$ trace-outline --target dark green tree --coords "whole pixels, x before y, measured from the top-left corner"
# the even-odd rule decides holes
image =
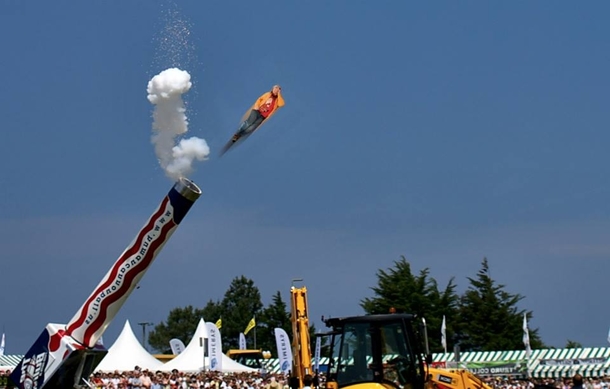
[[[222,325],[221,332],[223,345],[223,349],[226,350],[233,348],[238,348],[239,342],[239,333],[244,331],[250,321],[253,317],[258,317],[263,306],[259,289],[255,286],[253,281],[242,275],[233,279],[221,302],[219,311],[222,316]],[[247,335],[247,340],[254,336],[255,330],[251,330]]]
[[[172,338],[180,339],[186,346],[194,334],[198,324],[203,316],[203,311],[190,305],[183,308],[176,308],[170,311],[167,320],[156,325],[149,333],[148,342],[154,349],[161,353],[171,353],[169,342]]]
[[[476,351],[515,350],[524,349],[523,338],[523,317],[527,312],[528,323],[532,316],[532,312],[518,309],[517,305],[524,297],[519,294],[512,294],[504,290],[506,286],[497,283],[491,278],[488,261],[485,257],[476,278],[468,278],[470,286],[462,296],[456,326],[457,333],[455,339],[459,342],[461,351]],[[529,328],[530,348],[540,348],[544,346],[538,335],[538,329]]]
[[[218,301],[209,300],[205,307],[203,309],[203,315],[206,322],[211,322],[215,323],[222,318],[223,313],[221,303]]]
[[[451,341],[454,330],[453,325],[455,319],[458,315],[458,311],[460,298],[456,291],[456,285],[452,276],[444,290],[439,290],[437,284],[436,280],[432,280],[433,287],[431,287],[427,295],[430,306],[425,317],[428,329],[430,352],[445,352],[441,341],[442,335],[441,329],[443,316],[445,317],[446,328],[445,333],[448,353],[453,350],[453,345]]]
[[[215,323],[218,319],[222,318],[222,325],[221,332],[223,343],[223,349],[237,348],[239,332],[243,332],[249,322],[255,314],[261,310],[262,306],[259,289],[254,286],[253,281],[243,276],[234,278],[222,301],[209,301],[203,309],[195,308],[191,306],[173,309],[169,314],[167,320],[157,325],[149,332],[149,343],[157,352],[168,353],[172,352],[169,345],[170,339],[177,338],[187,345],[192,338],[199,323],[202,318],[206,321]]]
[[[379,270],[377,274],[378,282],[377,286],[371,288],[375,294],[375,297],[361,300],[361,306],[367,314],[373,314],[388,313],[392,307],[398,312],[412,313],[427,320],[430,348],[432,352],[438,352],[442,350],[440,332],[443,314],[447,318],[447,335],[451,334],[452,323],[450,319],[456,316],[459,299],[455,292],[456,286],[451,278],[444,290],[439,290],[436,280],[430,277],[430,272],[428,268],[422,269],[417,277],[412,274],[411,267],[405,257],[401,256],[400,260],[394,262],[394,267],[388,270]]]
[[[582,348],[582,344],[578,342],[571,340],[568,339],[566,344],[564,348],[568,349],[575,348]]]
[[[271,351],[272,355],[277,355],[274,331],[275,328],[282,328],[290,335],[292,331],[292,326],[290,317],[290,313],[286,304],[282,299],[280,291],[277,291],[273,297],[271,304],[262,311],[259,318],[257,329],[257,348],[267,351]]]

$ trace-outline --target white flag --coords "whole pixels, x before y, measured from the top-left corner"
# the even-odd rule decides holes
[[[222,344],[220,332],[216,324],[211,322],[207,322],[206,325],[208,333],[208,347],[209,367],[211,371],[222,371]]]
[[[0,342],[0,356],[4,355],[5,345],[5,335],[3,332]]]
[[[243,333],[239,333],[239,349],[242,350],[246,349],[247,348],[246,339],[244,333],[242,332]]]
[[[528,314],[524,313],[523,326],[523,342],[525,346],[526,350],[526,357],[529,359],[531,352],[529,334],[527,320],[527,315]]]
[[[314,355],[314,372],[319,372],[319,368],[321,349],[321,338],[320,336],[316,336],[315,350]]]
[[[292,365],[293,359],[290,340],[285,330],[281,328],[274,328],[276,344],[281,372],[285,374],[292,370]]]
[[[447,351],[446,330],[446,325],[445,316],[443,315],[442,323],[441,328],[441,341],[445,354]]]
[[[609,343],[610,343],[610,330],[609,328],[608,337],[607,339]]]
[[[179,339],[178,338],[174,338],[169,341],[169,342],[173,355],[178,355],[184,351],[185,350],[185,346],[183,342]]]

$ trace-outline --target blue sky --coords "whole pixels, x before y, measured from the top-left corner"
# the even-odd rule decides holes
[[[454,276],[461,292],[479,269],[483,257],[488,257],[493,278],[512,292],[526,296],[520,307],[534,312],[530,324],[547,344],[561,348],[569,338],[588,346],[605,346],[610,318],[605,290],[610,272],[608,153],[609,32],[607,2],[425,2],[337,0],[330,2],[102,2],[2,2],[0,14],[2,143],[0,242],[2,249],[1,327],[7,333],[7,353],[24,353],[48,322],[67,323],[173,185],[157,162],[151,142],[153,108],[145,96],[148,80],[171,65],[190,72],[193,86],[185,96],[190,135],[206,139],[212,154],[190,176],[204,192],[104,335],[108,345],[116,338],[127,318],[131,323],[164,321],[171,308],[221,299],[233,278],[242,274],[256,282],[266,305],[278,289],[286,299],[292,278],[302,278],[309,291],[310,318],[320,328],[319,316],[360,314],[359,300],[371,296],[378,269],[387,269],[404,254],[416,273],[427,266],[442,287]],[[244,111],[275,83],[281,83],[287,106],[245,142],[219,160],[218,152],[235,130]]]

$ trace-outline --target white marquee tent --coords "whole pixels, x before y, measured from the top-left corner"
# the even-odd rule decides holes
[[[135,366],[154,371],[159,370],[163,363],[155,358],[147,352],[137,339],[133,332],[128,320],[127,320],[122,331],[115,342],[108,350],[107,354],[97,367],[95,371],[110,372],[117,370],[120,371],[129,371],[134,370]]]
[[[208,335],[204,320],[201,319],[191,340],[184,350],[180,354],[157,369],[163,371],[170,371],[174,369],[185,372],[196,372],[201,371],[204,366],[204,352],[201,339],[206,339]],[[253,372],[257,370],[235,362],[224,354],[222,356],[222,372]],[[208,357],[205,357],[205,370],[209,369],[209,362]]]

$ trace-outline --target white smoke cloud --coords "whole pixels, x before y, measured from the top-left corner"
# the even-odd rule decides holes
[[[182,139],[178,145],[172,148],[172,162],[167,166],[166,170],[170,176],[174,177],[178,176],[186,176],[192,172],[192,163],[194,159],[201,161],[207,158],[210,152],[209,148],[205,140],[196,137],[192,137],[187,139]]]
[[[195,137],[183,139],[176,145],[176,138],[188,132],[188,123],[185,106],[182,98],[183,94],[189,91],[192,85],[190,74],[177,68],[169,68],[156,75],[149,81],[147,89],[148,99],[155,107],[153,114],[153,135],[151,139],[154,145],[156,155],[167,176],[173,179],[177,179],[182,176],[187,177],[193,170],[193,160],[205,160],[209,156],[210,150],[205,140]]]

